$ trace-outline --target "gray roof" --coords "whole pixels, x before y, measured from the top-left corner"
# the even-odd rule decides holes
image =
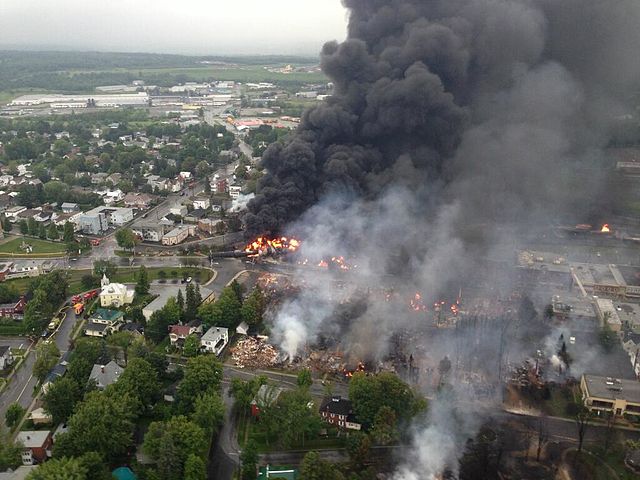
[[[95,364],[92,369],[89,380],[94,380],[99,388],[103,388],[116,382],[118,378],[122,373],[123,369],[113,361],[111,361],[105,365]]]
[[[624,399],[636,403],[640,403],[640,382],[633,380],[618,379],[616,378],[592,375],[583,375],[587,388],[587,392],[590,397],[595,397],[613,400],[618,399]]]
[[[213,326],[205,333],[201,339],[202,342],[209,341],[218,341],[222,335],[227,335],[228,339],[228,329],[223,327],[217,327]]]
[[[48,437],[52,433],[49,431],[21,431],[16,438],[16,442],[22,444],[26,448],[37,448],[42,447]]]
[[[6,352],[7,353],[10,349],[10,346],[0,346],[0,356],[4,356]]]
[[[28,466],[23,466],[25,465],[19,467],[13,471],[0,472],[0,480],[25,480],[26,478],[32,470],[38,468],[38,465]]]

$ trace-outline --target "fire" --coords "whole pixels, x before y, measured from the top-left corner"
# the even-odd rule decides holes
[[[352,375],[357,372],[365,372],[366,370],[365,364],[363,362],[359,362],[358,365],[354,371],[349,371],[346,367],[343,369],[343,373],[346,378],[350,378],[354,376]]]
[[[244,251],[252,255],[262,255],[289,252],[295,252],[299,247],[301,243],[300,241],[294,238],[280,237],[271,239],[264,237],[258,237],[257,239],[250,243],[245,247]]]
[[[601,229],[600,232],[603,233],[610,233],[611,230],[610,229],[609,224],[604,224]]]
[[[410,299],[410,306],[413,311],[417,312],[426,311],[427,309],[426,305],[423,302],[422,295],[419,293],[415,293],[414,297]]]

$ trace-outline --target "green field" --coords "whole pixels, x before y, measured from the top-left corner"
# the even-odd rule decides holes
[[[64,244],[58,242],[54,242],[32,238],[14,237],[0,244],[0,256],[5,256],[18,255],[26,258],[52,254],[63,255],[65,254],[65,248]],[[23,242],[32,246],[33,248],[32,253],[26,253],[21,247]]]

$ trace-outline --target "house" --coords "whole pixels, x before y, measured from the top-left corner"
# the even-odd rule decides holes
[[[63,377],[66,373],[69,362],[70,357],[72,352],[67,350],[62,356],[56,365],[48,374],[45,378],[42,387],[42,391],[45,395],[50,385],[54,383],[57,379]]]
[[[102,308],[98,308],[94,314],[89,319],[89,321],[84,331],[85,335],[89,336],[104,337],[118,330],[124,322],[124,313],[117,310],[111,310]]]
[[[93,367],[89,377],[89,381],[94,381],[98,390],[103,390],[108,386],[116,382],[124,370],[116,363],[112,360],[106,365],[95,364]]]
[[[170,213],[173,215],[183,217],[187,215],[188,211],[186,206],[184,205],[177,204],[171,207],[170,208]]]
[[[213,326],[202,337],[200,341],[202,351],[213,353],[218,357],[227,344],[229,339],[228,334],[228,329],[226,328]]]
[[[247,335],[249,328],[248,324],[244,321],[242,321],[236,328],[236,333],[240,335]]]
[[[50,272],[54,265],[49,261],[24,260],[26,261],[16,262],[12,265],[8,276],[11,278],[18,278],[39,276],[39,275]]]
[[[185,221],[189,222],[196,223],[200,220],[206,217],[207,213],[207,211],[202,209],[194,209],[184,217]]]
[[[361,424],[357,422],[353,413],[352,405],[350,401],[339,396],[333,396],[326,399],[322,402],[319,412],[324,421],[341,429],[361,430]]]
[[[195,329],[194,329],[188,325],[171,325],[169,328],[169,336],[171,345],[177,347],[182,347],[185,339],[188,336],[196,333]]]
[[[193,199],[193,205],[194,209],[201,209],[205,210],[209,208],[211,204],[211,201],[209,197],[205,196],[198,196]]]
[[[44,430],[42,431],[23,431],[19,432],[16,438],[16,443],[20,444],[24,447],[21,455],[23,465],[32,465],[41,463],[51,456],[50,450],[52,445],[52,432]]]
[[[6,263],[1,263],[0,266],[0,282],[5,281],[7,277],[10,273],[13,263],[12,262],[8,262]]]
[[[106,180],[108,176],[108,174],[103,172],[98,172],[100,173],[95,173],[91,175],[91,183],[94,185],[98,185],[106,182]]]
[[[8,346],[0,346],[0,370],[7,369],[13,363],[14,359],[12,355],[11,348]]]
[[[155,191],[156,189],[160,191],[166,190],[168,187],[168,180],[157,175],[151,175],[147,177],[147,184],[151,186],[151,188]]]
[[[251,415],[254,417],[258,417],[260,413],[260,409],[263,408],[269,407],[275,404],[283,390],[283,389],[274,385],[262,384],[255,396],[250,403],[251,407]]]
[[[214,194],[220,194],[228,192],[229,183],[226,178],[214,178],[212,182],[210,182],[210,186],[211,190]]]
[[[610,412],[617,416],[627,415],[640,415],[640,383],[636,380],[617,379],[617,378],[583,374],[581,378],[580,386],[584,405],[591,411],[599,415],[602,412]]]
[[[27,302],[26,298],[23,294],[17,302],[13,302],[5,304],[0,304],[0,317],[15,319],[22,319],[23,317]]]
[[[78,205],[77,203],[63,202],[61,206],[62,212],[66,214],[77,212],[80,210]]]
[[[195,235],[195,227],[188,225],[183,225],[175,228],[163,236],[162,241],[162,245],[168,246],[177,245],[181,243],[185,240],[191,235]]]
[[[105,181],[115,186],[116,185],[121,181],[123,177],[121,173],[115,172],[117,173],[113,173],[107,177]]]
[[[297,470],[293,468],[285,467],[273,467],[268,465],[264,467],[260,467],[258,476],[256,480],[267,480],[271,479],[276,480],[297,480],[299,475]]]
[[[240,195],[242,191],[242,186],[238,185],[230,185],[229,188],[229,196],[233,199],[237,199]]]
[[[150,195],[142,193],[131,192],[124,196],[124,203],[126,207],[138,209],[148,209],[150,205],[153,201],[153,199]]]
[[[11,221],[16,221],[18,217],[18,215],[27,210],[27,207],[23,206],[14,206],[6,209],[4,213],[5,217]]]
[[[135,337],[142,337],[144,334],[144,328],[141,324],[134,322],[128,322],[123,325],[120,329],[120,331],[125,331],[130,333]]]
[[[34,425],[44,425],[52,423],[52,416],[44,410],[45,409],[41,407],[31,411],[28,418],[32,421]]]
[[[119,189],[114,189],[116,190],[111,190],[106,192],[103,197],[103,202],[104,200],[105,205],[111,205],[118,202],[122,201],[124,198],[124,193]]]
[[[131,304],[133,301],[135,291],[123,284],[115,283],[111,283],[107,277],[104,274],[101,283],[101,291],[99,295],[100,299],[100,303],[102,307],[120,307],[127,304]]]

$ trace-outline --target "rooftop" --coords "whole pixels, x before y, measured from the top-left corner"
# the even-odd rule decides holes
[[[92,369],[89,380],[95,380],[98,386],[103,388],[116,382],[123,370],[122,368],[113,361],[111,361],[105,365],[95,364]]]
[[[51,433],[50,431],[21,431],[16,438],[16,443],[22,443],[25,448],[38,448],[42,447]]]
[[[98,308],[95,313],[91,317],[91,319],[107,321],[114,322],[124,316],[123,312],[116,310],[106,309],[102,308]]]
[[[352,413],[352,406],[350,400],[341,398],[340,396],[334,396],[329,398],[325,398],[321,404],[320,411],[324,411],[335,414],[340,415],[348,415]]]
[[[640,403],[640,382],[633,380],[620,379],[616,378],[592,375],[584,374],[583,377],[586,384],[589,396],[594,397],[612,400],[619,399],[624,399],[636,403]]]

